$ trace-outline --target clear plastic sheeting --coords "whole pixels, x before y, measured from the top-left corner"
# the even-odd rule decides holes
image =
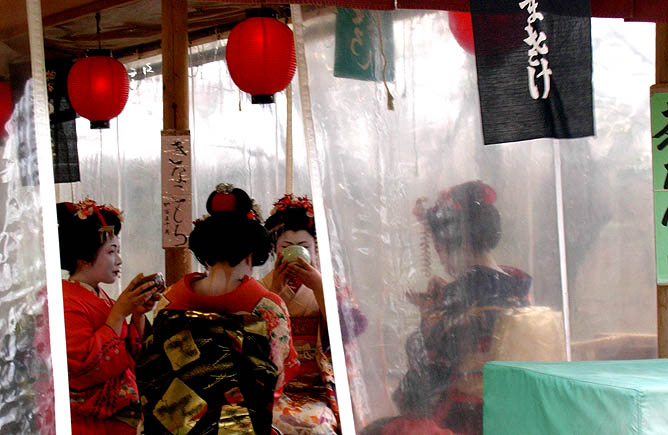
[[[555,141],[547,139],[483,147],[474,58],[459,47],[449,30],[446,12],[393,11],[396,80],[389,84],[396,110],[388,111],[384,83],[333,78],[335,14],[321,11],[306,21],[306,44],[316,141],[320,154],[335,273],[346,277],[370,327],[357,340],[361,364],[348,363],[357,431],[382,418],[404,413],[447,425],[456,409],[479,407],[481,362],[499,357],[510,359],[564,360],[568,350],[575,359],[644,358],[656,356],[656,330],[649,133],[648,90],[653,81],[654,25],[594,19],[592,24],[596,138]],[[494,207],[500,215],[500,239],[496,248],[470,249],[492,228],[479,209]],[[527,357],[525,348],[542,349]],[[476,428],[466,427],[460,431],[474,433]],[[620,65],[619,58],[634,60]]]
[[[46,105],[45,101],[34,101],[34,86],[43,86],[44,82],[31,79],[30,53],[16,51],[0,42],[0,77],[9,79],[13,95],[12,113],[7,125],[0,125],[0,273],[2,277],[0,281],[0,433],[25,434],[32,433],[55,434],[53,380],[48,323],[45,261],[36,136],[36,105]],[[24,22],[25,27],[17,30],[18,36],[14,47],[28,46],[28,25]],[[26,14],[25,4],[18,3],[17,15]]]
[[[305,20],[305,39],[312,110],[335,275],[345,280],[369,324],[366,331],[346,345],[348,374],[357,430],[404,411],[445,420],[453,404],[475,403],[480,396],[480,367],[488,358],[564,360],[569,352],[573,359],[647,358],[657,355],[650,167],[648,86],[653,82],[654,24],[592,20],[596,138],[555,141],[546,139],[494,146],[482,146],[474,57],[460,48],[450,32],[446,12],[392,11],[395,81],[388,83],[396,110],[389,111],[384,83],[333,78],[335,14],[329,9],[315,9]],[[108,131],[90,131],[87,120],[77,120],[82,182],[58,186],[59,201],[79,200],[86,196],[117,205],[126,213],[121,235],[124,273],[120,285],[125,287],[135,274],[164,271],[160,229],[160,132],[162,125],[160,58],[127,65],[132,78],[129,103]],[[243,188],[259,202],[265,217],[285,190],[286,96],[279,92],[273,106],[254,105],[231,81],[224,61],[225,43],[217,41],[190,49],[190,95],[193,168],[193,217],[204,214],[206,197],[220,181]],[[293,80],[294,194],[310,194],[298,87]],[[499,211],[500,239],[477,250],[462,248],[494,225],[480,225],[476,207]],[[473,275],[466,267],[474,257],[478,265]],[[256,271],[258,277],[265,274],[270,264]]]

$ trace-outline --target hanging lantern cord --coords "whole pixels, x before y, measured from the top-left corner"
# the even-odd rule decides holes
[[[101,16],[99,12],[97,12],[95,16],[96,22],[96,28],[98,45],[98,49],[101,49],[101,31],[100,24]]]
[[[378,33],[380,50],[383,62],[382,75],[383,83],[386,91],[387,99],[387,107],[389,111],[394,111],[394,98],[391,93],[386,80],[387,60],[383,44],[382,23],[382,19],[379,11],[374,11],[375,24],[376,24]]]

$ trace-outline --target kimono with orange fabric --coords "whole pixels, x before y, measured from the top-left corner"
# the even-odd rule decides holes
[[[63,295],[67,350],[72,428],[72,434],[112,434],[117,435],[136,434],[136,428],[140,421],[140,405],[134,371],[135,359],[141,348],[141,342],[137,330],[131,325],[124,323],[119,336],[105,323],[114,302],[104,291],[76,281],[63,280]]]
[[[271,359],[280,372],[274,396],[276,401],[281,397],[283,385],[294,377],[299,371],[299,362],[292,341],[290,321],[285,304],[278,296],[267,290],[258,282],[254,279],[246,276],[238,287],[233,291],[215,296],[206,296],[193,292],[192,283],[206,275],[199,273],[190,273],[169,288],[164,294],[158,305],[157,311],[162,309],[181,310],[192,310],[208,312],[235,314],[249,313],[257,316],[267,321],[268,331],[271,348]]]

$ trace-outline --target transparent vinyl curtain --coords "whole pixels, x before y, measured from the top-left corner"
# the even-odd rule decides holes
[[[654,25],[606,19],[592,19],[596,137],[557,141],[546,139],[493,146],[482,146],[474,57],[463,51],[452,37],[445,12],[392,11],[395,79],[388,84],[396,110],[388,111],[384,84],[333,77],[335,12],[324,8],[305,19],[305,43],[314,130],[312,139],[317,147],[334,273],[347,281],[358,305],[369,325],[346,349],[355,423],[358,430],[377,419],[399,413],[392,396],[411,364],[411,338],[421,324],[421,310],[410,295],[426,292],[435,276],[447,283],[456,279],[441,261],[423,224],[413,215],[417,199],[425,197],[425,207],[434,205],[443,190],[470,180],[481,180],[494,189],[501,222],[501,239],[491,254],[497,264],[515,267],[531,277],[527,303],[554,315],[560,329],[551,336],[560,348],[559,359],[627,359],[656,357],[656,303],[653,248],[648,88],[654,81]],[[128,64],[132,78],[130,101],[109,131],[91,131],[86,120],[77,120],[82,183],[58,186],[59,200],[78,200],[87,195],[99,201],[117,204],[126,212],[121,236],[124,271],[120,286],[127,285],[135,274],[165,270],[160,237],[160,178],[159,135],[162,125],[160,58]],[[231,81],[224,60],[224,40],[191,48],[191,129],[193,149],[193,217],[203,214],[206,197],[218,182],[230,182],[247,190],[261,204],[265,217],[285,188],[286,96],[280,92],[273,106],[253,106]],[[311,194],[298,85],[293,80],[294,193]]]
[[[27,0],[15,2],[14,14],[2,25],[12,26],[12,36],[0,42],[0,86],[4,87],[2,95],[3,114],[9,108],[9,119],[3,118],[0,128],[0,414],[0,433],[42,434],[69,433],[69,402],[67,396],[65,351],[57,345],[64,343],[64,327],[57,255],[57,233],[49,143],[46,80],[39,1]],[[54,400],[56,396],[66,400]]]
[[[532,277],[528,304],[562,314],[558,319],[565,335],[550,333],[547,337],[567,348],[544,359],[626,359],[656,356],[656,303],[653,246],[648,88],[653,82],[654,25],[603,19],[592,19],[596,137],[559,141],[546,139],[484,147],[481,135],[474,57],[460,48],[449,30],[446,12],[394,11],[393,16],[396,79],[388,86],[394,97],[395,111],[388,111],[384,84],[333,77],[335,14],[323,14],[305,21],[310,92],[334,262],[335,272],[347,277],[360,307],[369,320],[369,328],[357,339],[355,357],[361,359],[350,372],[353,406],[358,430],[375,419],[398,414],[392,396],[409,367],[420,362],[415,356],[415,331],[424,330],[425,320],[411,293],[427,293],[435,275],[450,283],[456,279],[430,243],[425,246],[424,226],[415,216],[416,199],[426,197],[425,207],[431,207],[448,187],[479,179],[494,189],[501,222],[501,241],[490,254],[497,264],[516,267]]]

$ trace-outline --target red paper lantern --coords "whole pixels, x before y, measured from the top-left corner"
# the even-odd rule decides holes
[[[5,82],[0,82],[0,137],[4,137],[7,133],[5,129],[5,125],[9,120],[11,116],[13,109],[13,104],[12,100],[11,91],[9,84]]]
[[[272,17],[267,17],[268,13],[275,15],[273,10],[261,9],[249,10],[249,17],[233,28],[229,35],[226,51],[226,58],[229,71],[234,82],[240,89],[252,95],[252,103],[257,104],[265,104],[274,102],[273,94],[281,91],[289,85],[294,75],[296,63],[293,34],[288,26]],[[255,14],[264,16],[251,16]]]
[[[520,13],[513,14],[488,14],[484,16],[482,21],[486,28],[486,32],[482,35],[483,40],[479,42],[479,54],[488,55],[501,54],[513,48],[523,44],[523,40],[526,36],[524,28],[526,25],[526,18]],[[467,12],[451,12],[448,12],[448,20],[451,31],[455,39],[465,51],[472,54],[476,54],[474,40],[471,14]]]
[[[463,49],[469,53],[474,54],[475,52],[475,48],[473,34],[471,14],[466,12],[452,12],[448,12],[448,20],[451,31],[455,39]]]
[[[95,55],[82,59],[73,65],[68,76],[68,95],[73,108],[80,115],[90,120],[90,128],[108,128],[110,119],[116,117],[124,108],[128,98],[129,88],[129,81],[127,73],[123,65],[118,61],[109,56],[99,56]]]

